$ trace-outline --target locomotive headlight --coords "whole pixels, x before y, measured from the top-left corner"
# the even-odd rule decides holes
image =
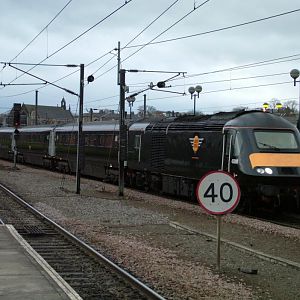
[[[264,172],[266,171],[262,168],[258,168],[256,169],[257,173],[262,174],[266,173]]]
[[[273,170],[271,168],[267,167],[266,168],[258,167],[260,168],[256,168],[256,172],[262,175],[262,174],[266,174],[271,175],[273,174]]]
[[[265,172],[270,175],[273,174],[273,170],[270,168],[265,168]]]

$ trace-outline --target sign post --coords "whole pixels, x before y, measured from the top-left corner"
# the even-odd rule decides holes
[[[238,184],[236,180],[228,173],[224,171],[212,171],[203,176],[198,183],[196,190],[197,199],[201,207],[210,214],[217,215],[217,268],[220,272],[220,252],[221,230],[221,216],[225,214],[230,213],[238,205],[240,197],[240,189]]]

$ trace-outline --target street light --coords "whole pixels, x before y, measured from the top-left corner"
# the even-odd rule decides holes
[[[284,106],[279,102],[277,102],[275,106],[275,107],[279,112],[279,108],[280,109]]]
[[[94,111],[100,110],[96,108],[90,108],[90,112],[89,110],[90,114],[90,122],[93,122],[93,117]]]
[[[191,95],[191,99],[195,98],[194,99],[194,115],[195,117],[196,107],[196,97],[200,98],[199,97],[199,94],[202,90],[202,86],[200,85],[195,86],[197,87],[190,86],[188,90]]]
[[[290,71],[290,75],[294,80],[294,86],[296,86],[296,82],[300,83],[299,79],[297,82],[297,78],[298,78],[300,73],[298,69],[293,69]],[[299,131],[300,129],[300,87],[299,89],[299,103],[298,112],[298,116],[297,127]]]
[[[269,107],[269,103],[265,102],[264,104],[263,102],[263,111],[266,111]]]
[[[135,97],[133,96],[131,96],[125,99],[128,101],[130,110],[130,120],[131,118],[131,111],[133,104],[135,100]]]

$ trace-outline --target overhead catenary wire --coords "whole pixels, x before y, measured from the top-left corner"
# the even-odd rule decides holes
[[[57,85],[42,78],[32,74],[27,71],[22,70],[14,66],[9,63],[9,66],[30,76],[40,80],[44,82],[45,84],[49,84],[65,91],[66,92],[79,97],[80,96],[76,93],[68,89]],[[8,85],[12,85],[10,84],[12,83],[8,84]]]
[[[300,57],[298,58],[288,59],[289,58],[300,56],[300,52],[299,54],[294,54],[292,55],[279,57],[252,63],[240,65],[238,66],[220,69],[194,74],[189,75],[185,75],[185,79],[212,74],[216,73],[220,73],[230,71],[234,71],[249,68],[258,67],[262,67],[262,66],[275,64],[298,60],[300,59]],[[6,95],[0,97],[2,98],[9,98],[21,96],[33,92],[38,89],[34,89],[33,90],[11,95]],[[52,82],[55,83],[79,71],[77,70],[69,74],[54,81]],[[144,83],[134,83],[130,86],[149,84],[146,82],[142,82]],[[182,80],[182,78],[175,78],[169,81]],[[257,77],[262,77],[266,76],[267,77],[272,75],[257,75]],[[219,80],[225,82],[231,80],[229,79],[225,79],[227,80]],[[39,88],[38,90],[47,87],[45,86]],[[102,57],[108,54],[109,52],[105,53]],[[239,80],[238,78],[236,79],[231,79],[233,80]],[[273,75],[277,76],[276,72]],[[209,82],[201,82],[204,83],[211,83]],[[111,96],[111,98],[115,97],[116,96]],[[282,73],[278,73],[278,75],[280,74]],[[99,99],[100,101],[103,99]],[[104,98],[105,99],[108,97]]]
[[[206,81],[201,81],[192,83],[188,83],[171,85],[170,87],[177,87],[189,85],[202,84],[208,84],[219,83],[235,81],[244,80],[254,79],[261,78],[286,75],[289,73],[285,72],[280,72],[282,73],[277,73],[260,75],[244,77],[235,78],[225,79],[216,80]],[[130,87],[136,87],[147,84],[148,83],[141,83],[139,84],[133,84],[127,85]],[[186,79],[186,78],[187,77],[183,78]]]
[[[244,106],[256,104],[260,104],[263,102],[261,101],[256,100],[256,102],[238,103],[227,105],[222,105],[222,107],[229,107]],[[171,100],[175,98],[182,98],[182,96],[178,96],[168,96],[162,97],[148,98],[147,101],[149,102],[162,100],[166,100],[170,99]],[[281,101],[298,100],[298,98],[292,97],[288,98],[281,98]],[[108,105],[105,105],[105,108],[110,107],[118,107],[118,104],[112,104]],[[211,109],[215,108],[216,109],[220,107],[218,106],[214,106],[210,107],[205,107],[205,109]],[[142,100],[136,100],[135,103],[141,103],[144,101]],[[179,112],[183,112],[187,110],[185,110],[176,110]],[[210,91],[213,92],[218,92],[217,90],[215,91]],[[230,91],[230,89],[227,90]]]
[[[136,35],[127,43],[126,44],[124,48],[127,46],[128,46],[135,40],[151,26],[158,20],[168,11],[178,2],[181,0],[176,0],[170,5],[161,13],[153,20],[143,29]],[[102,65],[95,71],[92,74],[94,75],[106,65],[115,57],[112,57]]]
[[[259,67],[287,62],[299,60],[300,58],[300,57],[296,58],[292,58],[291,57],[300,56],[300,54],[294,54],[296,55],[292,55],[278,58],[261,61],[254,63],[246,64],[234,67],[227,68],[211,71],[194,74],[188,75],[187,74],[186,78],[190,78],[200,76],[216,73],[231,71],[235,71],[250,68]],[[285,59],[287,58],[291,58],[291,59]]]
[[[201,76],[208,75],[216,73],[219,73],[231,71],[236,71],[249,68],[260,67],[268,65],[270,65],[282,63],[293,61],[300,60],[300,53],[298,54],[294,54],[292,55],[275,58],[252,63],[240,65],[239,66],[231,67],[220,69],[209,71],[204,72],[195,74],[185,75],[185,79]],[[140,83],[135,83],[131,84],[131,86],[148,84],[147,82],[144,82]],[[182,80],[180,79],[182,78],[175,78],[170,81]],[[298,58],[293,58],[291,57],[296,57],[299,56]]]
[[[300,11],[300,7],[299,9],[292,10],[285,12],[266,17],[262,18],[237,24],[224,27],[207,31],[199,33],[183,36],[175,38],[158,41],[154,42],[152,41],[148,43],[136,45],[128,46],[125,48],[133,48],[159,44],[164,43],[176,41],[180,40],[194,37],[213,33],[227,30],[252,24],[276,18],[290,14],[295,13]]]
[[[10,63],[12,62],[22,54],[37,38],[50,26],[67,7],[73,0],[69,0],[59,11],[49,22],[32,40],[20,51],[19,52],[16,56],[9,61]]]
[[[205,4],[209,2],[211,0],[207,0],[195,7],[182,17],[167,28],[159,34],[153,38],[147,43],[140,46],[140,49],[137,50],[133,53],[126,57],[127,58],[122,59],[121,63],[127,60],[133,56],[144,48],[156,39],[165,33],[187,17],[192,13],[201,7]],[[100,77],[101,77],[117,67],[117,65],[115,65],[109,69],[95,78],[96,79],[98,79]],[[121,49],[121,50],[125,49],[125,47]],[[129,46],[126,47],[129,48]]]
[[[210,1],[211,0],[205,0],[200,4],[196,6],[186,14],[174,23],[161,32],[148,42],[140,47],[141,48],[137,50],[133,53],[128,56],[124,59],[121,61],[125,61],[140,51],[145,47],[149,45],[155,40],[161,36],[175,26],[186,18],[191,14],[204,5]]]
[[[210,74],[214,73],[227,71],[234,70],[240,68],[248,68],[252,67],[257,66],[263,62],[259,62],[257,63],[249,64],[235,67],[218,70],[202,73],[190,75],[187,75],[186,78],[194,77],[202,75]],[[227,30],[225,29],[233,28],[250,24],[273,18],[284,15],[290,13],[299,11],[300,9],[296,9],[298,10],[294,10],[287,12],[255,20],[234,25],[222,28],[222,30]],[[19,93],[14,95],[2,96],[3,98],[6,97],[14,97],[24,95],[29,93],[33,91],[32,90],[27,92]],[[276,63],[275,60],[279,60],[282,58],[276,58],[264,62],[271,64]],[[65,78],[79,71],[77,70],[53,82],[56,82]],[[138,47],[144,45],[150,45],[155,43],[148,43],[146,44],[131,46],[125,46],[127,47],[125,48]],[[95,78],[98,78],[103,75],[107,73],[116,67],[116,65],[108,70],[97,77]],[[110,51],[109,52],[96,59],[92,62],[87,65],[90,65],[109,53]],[[217,29],[210,32],[204,34],[211,33],[218,31],[221,29]],[[194,36],[202,34],[201,32],[200,34],[185,36],[188,37],[194,37]],[[297,55],[287,56],[288,57],[299,56],[300,54],[295,54]],[[165,40],[166,42],[170,40]],[[175,79],[173,80],[177,80],[179,79]],[[297,59],[294,60],[298,60],[298,57]],[[282,62],[277,62],[280,63]]]
[[[269,86],[274,86],[279,85],[290,84],[290,81],[285,81],[283,82],[269,83],[263,84],[253,85],[237,87],[232,87],[228,88],[205,91],[201,92],[201,94],[207,94],[223,92],[227,91],[240,90],[244,89],[257,88]],[[182,95],[180,96],[168,96],[164,97],[148,98],[147,101],[155,101],[163,99],[170,99],[182,97]],[[118,105],[116,104],[108,104],[110,105],[105,105],[105,107],[115,107]],[[135,103],[143,102],[143,100],[136,100]],[[233,106],[240,105],[245,105],[243,104],[238,103]],[[106,99],[99,99],[98,101],[105,100]],[[92,101],[95,102],[98,100],[96,100]],[[86,102],[86,104],[88,103],[90,102]]]
[[[54,20],[58,18],[58,17],[67,7],[73,0],[69,0],[63,7],[50,21],[33,39],[20,51],[19,52],[15,57],[10,60],[9,63],[13,62],[16,59],[34,42],[50,25],[54,22]],[[5,67],[5,65],[3,65],[3,67],[0,71],[1,73]],[[6,86],[4,86],[0,88],[2,89]],[[14,81],[10,82],[11,83]]]
[[[170,4],[158,17],[157,17],[133,38],[125,45],[129,45],[131,43],[143,33],[147,29],[153,24],[162,16],[176,4],[176,3],[181,0],[177,0]],[[89,66],[110,53],[112,52],[110,51],[90,62],[85,66]],[[60,78],[52,82],[54,83],[66,78],[79,71],[77,70],[72,72],[67,75]],[[97,72],[104,66],[113,59],[113,57],[110,59],[99,68],[93,73],[91,74],[95,74]],[[27,92],[15,95],[18,96],[23,95],[35,91],[33,90]],[[30,68],[29,72],[31,70]],[[46,87],[45,85],[44,87]],[[12,97],[11,95],[10,97]]]
[[[129,46],[129,44],[137,38],[141,34],[161,16],[165,11],[152,22],[143,30],[135,37],[123,47],[122,46],[121,50],[138,47],[143,47],[156,44],[175,41],[175,40],[179,40],[185,38],[190,38],[202,35],[231,29],[252,24],[255,23],[264,21],[282,16],[300,11],[300,9],[296,9],[289,11],[258,19],[229,26],[205,32],[172,39],[162,40],[164,41],[153,42],[153,41],[178,23],[180,20],[175,23],[163,32],[149,42],[144,44]],[[250,64],[249,64],[238,67],[229,68],[221,70],[215,71],[213,72],[220,72],[232,70],[239,68],[245,68],[253,66]],[[271,60],[252,64],[254,66],[265,62],[266,63],[270,62],[277,63],[274,61],[282,58],[278,58]],[[100,67],[92,74],[94,74],[104,67],[105,65],[113,59],[113,57],[110,59]],[[98,76],[97,79],[112,70],[116,67],[116,65],[111,68]],[[142,48],[122,60],[123,61],[128,59],[141,50]],[[186,76],[188,77],[208,74],[207,72],[199,74],[191,75]],[[206,3],[208,1],[205,1],[195,8],[196,9]],[[286,58],[295,56],[299,56],[300,54],[289,56],[284,58]],[[177,1],[171,4],[173,6]],[[192,11],[188,13],[189,15]],[[166,11],[169,9],[168,7]],[[174,79],[177,80],[179,79]]]
[[[248,86],[238,87],[234,88],[230,88],[214,90],[203,92],[203,94],[219,93],[221,92],[237,90],[253,88],[256,88],[268,86],[282,85],[286,84],[290,84],[290,82],[279,82],[275,83],[271,83],[258,85]],[[179,96],[171,96],[163,97],[149,98],[148,97],[147,102],[170,99],[170,100],[176,98],[182,98],[182,94],[181,96],[177,95]],[[235,104],[231,106],[244,106],[250,104],[248,103],[235,103]],[[104,106],[106,107],[104,108],[113,107],[118,107],[118,104],[109,104]],[[141,103],[144,101],[142,100],[136,100],[135,103]],[[288,98],[291,99],[299,99],[297,98]],[[256,103],[262,103],[260,102],[262,101],[258,102]],[[86,104],[89,103],[88,101]]]
[[[187,78],[196,77],[196,76],[205,75],[205,73],[201,73],[203,74],[198,74],[188,75]],[[259,66],[260,63],[256,63],[256,65],[250,66],[251,65],[245,66],[245,68],[248,67],[246,68],[250,67]],[[235,69],[227,69],[227,71],[231,71],[239,69],[236,67],[233,68]],[[282,61],[281,62],[277,62],[273,61],[273,63],[281,63]],[[270,63],[265,63],[268,64]],[[224,71],[223,69],[222,71]],[[74,71],[73,73],[75,73]],[[208,74],[207,72],[206,74]]]
[[[120,6],[116,9],[100,20],[95,24],[83,32],[66,44],[53,52],[45,58],[28,70],[26,71],[28,72],[32,70],[48,59],[52,57],[70,45],[83,36],[100,24],[106,20],[117,12],[132,1],[134,0],[126,0],[125,3]],[[12,83],[13,82],[24,75],[24,73],[22,73],[22,74],[18,76],[13,80],[10,82],[8,83]]]

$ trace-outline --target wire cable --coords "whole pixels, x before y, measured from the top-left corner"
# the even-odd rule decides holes
[[[170,42],[176,41],[180,40],[194,37],[213,33],[227,30],[235,28],[252,24],[268,20],[279,17],[298,12],[300,11],[300,9],[296,9],[294,10],[293,10],[262,18],[242,23],[225,27],[220,28],[200,33],[193,34],[179,37],[170,39],[163,40],[155,42],[152,41],[148,43],[144,44],[129,46],[127,48],[143,47],[144,46],[153,45]]]
[[[159,19],[169,10],[180,0],[175,0],[172,4],[167,7],[161,14],[152,21],[142,30],[126,44],[124,47],[125,48],[129,45],[135,40],[143,33],[152,25]],[[93,75],[95,74],[112,60],[115,57],[113,57],[111,58],[96,70],[93,74]]]
[[[174,23],[159,34],[148,42],[148,43],[140,45],[140,49],[137,50],[128,56],[124,59],[121,61],[123,62],[127,60],[137,53],[150,44],[156,39],[165,33],[176,25],[187,17],[192,13],[201,7],[205,4],[209,2],[211,0],[207,0],[195,7],[185,15]],[[102,76],[114,69],[117,65],[114,65],[114,66],[98,76],[98,77],[94,78],[97,79]],[[131,48],[135,46],[129,46],[131,47],[127,47],[127,48]],[[126,48],[121,48],[124,49]]]
[[[9,61],[10,63],[16,59],[18,57],[34,42],[41,34],[42,33],[51,25],[54,21],[66,8],[73,0],[69,0],[64,6],[50,21],[33,39],[17,54],[14,58]]]
[[[233,67],[222,69],[206,72],[196,74],[186,75],[186,78],[190,78],[200,76],[217,73],[228,71],[233,71],[245,69],[249,68],[258,67],[275,64],[299,60],[300,58],[296,58],[286,59],[287,58],[298,56],[300,56],[300,54],[294,54],[296,55],[292,55],[284,57],[267,60],[262,61],[254,63],[247,64],[234,67]],[[172,80],[176,80],[178,79],[174,79]]]
[[[34,66],[28,70],[26,71],[28,72],[30,71],[41,64],[42,63],[64,49],[68,46],[73,43],[84,35],[86,34],[94,28],[106,20],[121,9],[133,0],[126,0],[124,4],[123,4],[113,11],[99,21],[97,23],[90,27],[79,35],[66,44],[60,48],[56,50],[48,56],[42,60]],[[16,77],[15,79],[10,82],[11,83],[13,82],[24,75],[26,73],[22,73],[21,75]]]

